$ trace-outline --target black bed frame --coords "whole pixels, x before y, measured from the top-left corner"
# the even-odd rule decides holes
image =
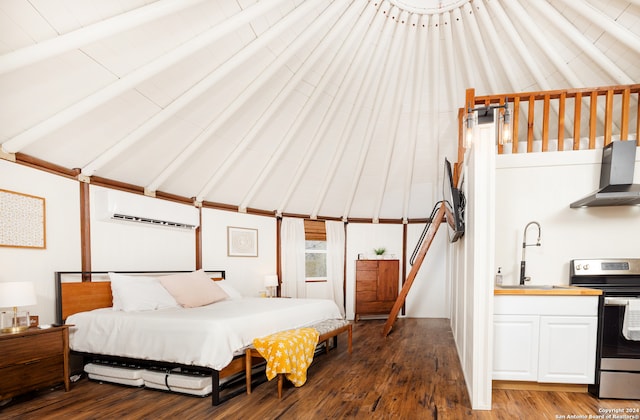
[[[160,369],[168,372],[178,369],[210,374],[212,379],[212,391],[211,395],[212,405],[216,406],[246,391],[246,379],[243,371],[231,375],[229,379],[221,384],[220,379],[220,371],[211,368],[150,360],[146,360],[71,351],[71,354],[82,358],[82,366],[91,362],[104,362],[117,363],[121,365],[133,365],[142,367]],[[62,291],[61,284],[65,275],[78,275],[85,281],[90,281],[93,275],[106,275],[110,272],[122,274],[135,274],[142,275],[186,273],[191,271],[182,271],[65,271],[55,272],[56,296],[56,319],[58,324],[63,324],[62,313]],[[219,274],[220,278],[224,279],[226,275],[225,270],[205,270],[205,272]],[[266,381],[266,375],[257,375],[258,379],[252,381],[252,386]],[[246,356],[242,355],[235,356],[234,360]],[[264,370],[264,363],[257,367]]]

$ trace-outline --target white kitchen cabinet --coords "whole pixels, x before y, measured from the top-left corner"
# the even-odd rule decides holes
[[[594,382],[595,368],[597,321],[598,296],[497,295],[494,300],[494,334],[493,379],[500,380],[532,381],[546,383],[565,383],[590,384]]]
[[[538,373],[539,322],[540,317],[533,315],[494,315],[494,344],[493,367],[493,379],[505,380],[537,381]]]
[[[571,317],[541,316],[540,321],[540,331],[538,369],[538,381],[550,383],[571,383],[590,384],[594,383],[595,373],[596,347],[597,317],[581,316]]]

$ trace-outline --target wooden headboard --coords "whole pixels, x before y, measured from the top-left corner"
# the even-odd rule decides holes
[[[98,272],[55,272],[56,290],[57,298],[56,307],[56,322],[60,324],[64,323],[68,316],[81,312],[112,306],[112,299],[111,284],[109,280],[108,271]],[[116,273],[130,275],[166,275],[180,273],[186,273],[190,271],[110,271]],[[216,281],[225,279],[225,270],[205,270],[212,280]]]

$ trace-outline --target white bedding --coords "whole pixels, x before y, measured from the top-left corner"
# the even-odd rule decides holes
[[[322,320],[342,318],[336,304],[332,300],[318,299],[286,299],[245,298],[217,302],[213,304],[195,308],[173,308],[133,312],[115,311],[110,308],[104,308],[72,315],[65,322],[74,326],[70,328],[70,348],[75,351],[208,367],[220,370],[230,363],[237,351],[251,344],[253,339],[284,330],[307,326]]]

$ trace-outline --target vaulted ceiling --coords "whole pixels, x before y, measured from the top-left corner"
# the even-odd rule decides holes
[[[0,5],[0,141],[5,157],[18,152],[69,168],[80,168],[83,176],[97,176],[143,187],[149,194],[159,191],[204,201],[269,211],[327,217],[382,219],[425,218],[439,198],[443,156],[457,160],[457,109],[464,106],[464,89],[474,87],[477,94],[487,94],[638,83],[640,79],[640,1],[604,0],[260,0],[1,0]]]

